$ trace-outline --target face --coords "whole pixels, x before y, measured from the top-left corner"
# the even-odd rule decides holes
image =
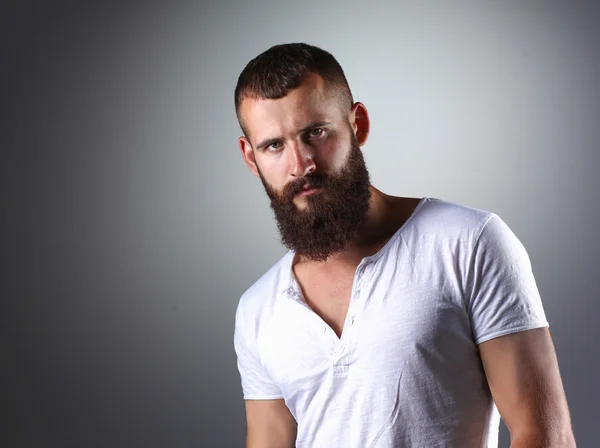
[[[343,249],[348,242],[357,236],[366,219],[369,206],[369,177],[360,147],[368,137],[368,116],[363,105],[357,102],[350,111],[344,112],[334,92],[328,91],[325,82],[317,75],[311,75],[307,80],[285,97],[277,100],[243,100],[240,111],[249,138],[240,137],[240,146],[246,162],[255,175],[259,176],[271,201],[283,244],[309,260],[325,261],[330,255]]]

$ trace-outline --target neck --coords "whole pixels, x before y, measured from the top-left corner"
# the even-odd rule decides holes
[[[369,186],[371,194],[367,220],[356,238],[348,242],[344,249],[331,255],[326,261],[316,262],[296,255],[294,264],[304,264],[316,266],[323,268],[334,268],[348,266],[356,266],[364,257],[372,255],[379,251],[388,241],[398,228],[399,209],[405,209],[400,205],[405,198],[388,196],[374,187]]]

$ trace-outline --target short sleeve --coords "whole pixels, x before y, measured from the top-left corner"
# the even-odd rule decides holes
[[[485,223],[473,247],[469,271],[469,282],[470,286],[467,290],[467,305],[475,342],[479,344],[493,338],[521,331],[548,326],[545,314],[528,255],[522,244],[504,221],[497,215],[492,213]]]
[[[243,395],[245,400],[275,399],[284,398],[279,388],[270,377],[260,361],[260,358],[256,346],[256,336],[246,324],[246,321],[239,306],[236,315],[234,338],[234,346],[237,358],[237,364],[241,380]]]

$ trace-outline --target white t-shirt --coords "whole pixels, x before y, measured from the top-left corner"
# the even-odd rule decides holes
[[[347,448],[449,447],[464,448],[497,447],[499,415],[491,396],[476,345],[506,334],[548,326],[527,253],[515,235],[498,215],[434,198],[422,198],[412,215],[377,254],[363,258],[356,270],[350,303],[341,338],[304,302],[291,268],[294,252],[290,251],[242,295],[237,309],[234,341],[244,398],[254,400],[283,398],[298,424],[296,447],[325,448],[340,447]]]

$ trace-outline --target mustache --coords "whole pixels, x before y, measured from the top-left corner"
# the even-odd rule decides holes
[[[305,185],[309,185],[309,189],[316,188],[322,188],[327,186],[329,180],[327,176],[322,174],[315,174],[307,176],[297,179],[288,183],[284,188],[282,192],[282,197],[287,200],[291,200],[299,193],[305,190]]]

